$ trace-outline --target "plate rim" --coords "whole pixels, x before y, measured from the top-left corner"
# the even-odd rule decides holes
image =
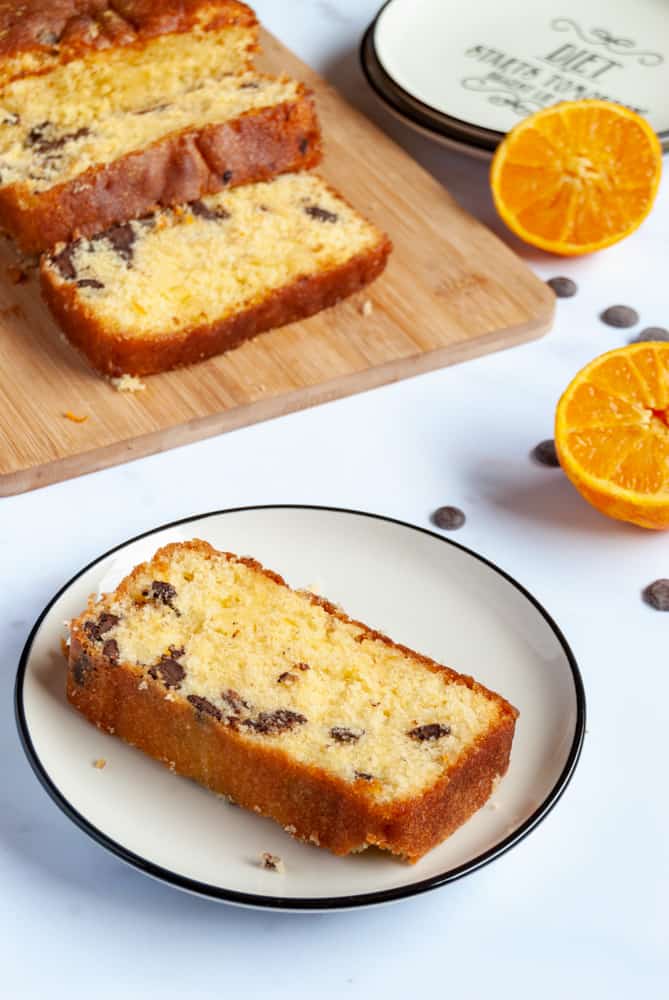
[[[143,873],[179,889],[217,901],[255,908],[288,911],[324,911],[352,909],[387,903],[415,896],[453,882],[487,865],[521,842],[553,809],[570,783],[581,755],[586,727],[586,699],[583,679],[574,654],[559,626],[539,601],[510,574],[485,557],[464,545],[424,527],[386,515],[348,508],[324,505],[281,503],[250,505],[219,509],[174,520],[140,533],[112,547],[77,571],[48,602],[36,620],[23,647],[16,675],[14,690],[15,719],[22,748],[40,784],[54,802],[69,819],[101,847]],[[463,864],[407,885],[357,894],[328,897],[286,897],[227,889],[189,878],[155,863],[123,846],[86,819],[68,800],[50,776],[34,747],[26,717],[23,696],[24,682],[34,642],[43,622],[56,602],[82,576],[97,564],[127,546],[165,530],[224,515],[251,511],[279,509],[306,510],[351,515],[379,520],[427,535],[468,555],[482,563],[520,592],[539,613],[556,637],[570,669],[576,701],[576,715],[574,736],[562,770],[552,788],[540,804],[520,826],[490,848]]]
[[[385,10],[397,0],[385,0],[364,33],[359,48],[359,57],[365,77],[373,90],[404,115],[428,130],[468,145],[493,152],[509,132],[488,128],[469,121],[452,116],[421,100],[402,87],[389,73],[378,54],[374,40],[378,23]],[[663,153],[669,152],[669,127],[656,131]],[[368,53],[374,61],[374,68],[388,89],[388,94],[383,93],[380,82],[374,80],[367,63]]]

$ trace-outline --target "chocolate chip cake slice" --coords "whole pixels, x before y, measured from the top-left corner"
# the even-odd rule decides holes
[[[247,185],[115,227],[91,239],[81,239],[57,249],[41,261],[41,276],[44,298],[67,336],[101,373],[114,376],[151,374],[196,361],[233,348],[258,333],[311,315],[354,292],[377,277],[384,268],[391,246],[387,237],[363,218],[320,178],[310,173],[286,174],[271,181]]]
[[[115,111],[99,117],[82,116],[79,122],[67,124],[29,109],[0,123],[0,226],[13,235],[26,253],[40,251],[79,236],[91,236],[117,223],[144,215],[159,206],[172,205],[241,184],[268,179],[280,173],[313,167],[321,159],[320,132],[311,94],[301,83],[250,72],[203,81],[169,97],[148,89],[137,93],[144,103],[134,111]]]
[[[142,72],[157,75],[163,72],[173,72],[176,63],[181,61],[222,72],[234,72],[247,67],[257,44],[258,25],[254,13],[247,5],[236,0],[23,0],[0,3],[0,87],[27,75],[45,75],[47,71],[57,72],[67,65],[70,70],[60,78],[72,85],[59,93],[72,102],[80,91],[80,85],[91,86],[94,77],[99,92],[112,90],[118,68],[130,64]],[[124,95],[117,94],[108,93],[109,100],[120,100]]]
[[[278,822],[297,837],[344,855],[374,844],[414,862],[480,809],[508,765],[517,712],[503,697],[351,619],[319,596],[290,589],[282,578],[251,559],[216,550],[201,540],[168,545],[131,573],[114,592],[90,601],[87,611],[71,623],[67,693],[71,704],[99,727],[118,736],[180,773]]]

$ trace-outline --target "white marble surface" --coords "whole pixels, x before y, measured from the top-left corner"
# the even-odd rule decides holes
[[[668,325],[669,184],[665,183],[653,215],[635,237],[593,259],[563,263],[523,250],[541,277],[568,273],[580,284],[578,297],[558,303],[556,327],[543,341],[23,496],[0,501],[2,697],[0,701],[0,961],[3,995],[12,998],[210,997],[236,994],[308,1000],[317,997],[513,996],[519,998],[622,997],[634,994],[652,1000],[667,996],[668,799],[666,793],[667,619],[642,605],[639,590],[656,576],[669,575],[669,538],[607,521],[582,502],[559,472],[537,468],[526,457],[535,442],[549,435],[558,393],[582,363],[629,338],[599,323],[597,312],[616,301],[638,307],[644,325]],[[338,915],[298,916],[242,911],[189,897],[129,870],[80,833],[45,796],[21,754],[13,722],[11,696],[15,666],[30,626],[48,599],[77,569],[108,547],[162,522],[205,510],[245,504],[293,501],[345,506],[385,513],[423,525],[436,505],[453,502],[467,509],[468,522],[457,538],[502,565],[532,590],[560,622],[581,664],[589,701],[588,732],[581,764],[567,793],[549,818],[518,848],[481,872],[442,890],[390,907]],[[365,90],[357,65],[357,43],[376,6],[372,0],[266,1],[255,4],[267,25],[364,108],[443,180],[464,205],[506,237],[493,217],[483,166],[435,148],[388,119]]]

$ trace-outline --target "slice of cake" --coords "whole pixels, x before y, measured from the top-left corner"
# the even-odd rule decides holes
[[[315,595],[290,589],[281,578],[253,560],[217,551],[202,540],[168,545],[135,569],[113,593],[90,601],[87,611],[71,623],[67,692],[70,702],[98,727],[115,734],[178,772],[276,821],[297,837],[344,855],[375,844],[413,862],[445,838],[485,803],[497,779],[507,771],[517,711],[499,695],[366,627]]]
[[[115,111],[97,118],[88,116],[85,124],[64,125],[27,111],[0,127],[0,225],[14,236],[25,253],[37,252],[81,235],[91,236],[113,225],[147,213],[159,206],[189,201],[234,185],[269,179],[277,174],[314,166],[321,158],[319,127],[311,95],[301,83],[251,72],[205,81],[170,98],[157,100],[155,92],[144,91],[144,104],[133,112]]]
[[[156,74],[173,68],[174,62],[185,58],[192,64],[205,64],[219,72],[234,72],[247,67],[257,44],[258,23],[251,9],[236,0],[79,0],[22,0],[0,4],[0,87],[19,77],[71,66],[69,99],[76,97],[77,83],[90,84],[92,74],[110,90],[118,67],[129,64],[146,73]]]
[[[356,212],[320,178],[312,174],[286,174],[270,182],[247,185],[110,229],[94,238],[78,240],[43,258],[41,266],[42,291],[49,307],[72,343],[105,375],[148,374],[191,363],[229,349],[263,331],[312,315],[360,288],[381,274],[391,247],[388,238]]]

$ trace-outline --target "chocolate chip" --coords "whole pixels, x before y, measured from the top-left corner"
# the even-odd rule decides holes
[[[639,315],[633,308],[623,305],[614,305],[606,309],[601,313],[600,318],[607,325],[618,328],[626,328],[634,326],[639,320]]]
[[[319,206],[315,205],[309,205],[305,207],[305,213],[314,219],[322,222],[335,223],[338,221],[338,215]]]
[[[305,716],[287,709],[279,709],[273,712],[261,712],[256,719],[251,719],[245,720],[244,725],[263,735],[272,735],[292,730],[299,725],[305,724],[307,720]]]
[[[374,779],[373,775],[367,772],[361,771],[356,770],[354,773],[356,780],[373,781]]]
[[[34,147],[35,151],[40,154],[48,153],[62,148],[67,142],[74,141],[87,136],[90,134],[90,128],[83,126],[74,132],[58,134],[55,130],[52,137],[48,138],[45,134],[52,127],[52,123],[45,121],[31,128],[27,136],[27,142]]]
[[[172,603],[177,596],[177,592],[173,585],[165,581],[161,581],[153,580],[150,590],[143,591],[142,594],[144,596],[160,602],[164,605],[171,607],[175,611],[177,610]]]
[[[149,675],[155,680],[160,679],[167,688],[179,688],[183,679],[186,675],[186,671],[173,655],[163,655],[158,663],[149,669]],[[179,655],[183,655],[183,650],[177,651]]]
[[[299,146],[299,150],[302,155],[306,154],[309,146],[309,140],[305,137],[300,141]]]
[[[84,278],[76,281],[77,287],[81,288],[86,287],[97,289],[101,289],[105,287],[103,283],[95,279]]]
[[[572,279],[560,276],[549,279],[546,283],[554,292],[557,298],[567,298],[572,297],[578,292],[578,286]]]
[[[247,82],[240,84],[239,89],[259,89],[259,83],[251,81]]]
[[[222,182],[225,184],[229,184],[232,179],[233,175],[233,170],[226,170],[222,175]]]
[[[238,692],[233,689],[227,689],[221,693],[221,697],[229,706],[235,714],[240,715],[243,710],[250,710],[251,706]]]
[[[453,506],[442,506],[435,511],[432,516],[432,521],[436,526],[442,530],[456,530],[462,527],[466,521],[466,517],[464,513],[460,508]]]
[[[310,666],[307,663],[303,662],[299,662],[295,664],[294,663],[294,668],[301,671],[306,671],[310,670]]]
[[[661,611],[669,611],[669,579],[665,578],[660,578],[648,585],[643,591],[642,595],[644,601],[656,610]]]
[[[136,115],[144,115],[156,112],[160,112],[170,107],[170,103],[162,103],[138,110],[133,113]]]
[[[97,240],[104,239],[108,241],[116,253],[130,265],[134,254],[133,245],[135,241],[135,233],[132,227],[129,223],[123,223],[114,226],[105,231],[95,238]]]
[[[532,459],[539,464],[550,467],[559,467],[560,464],[555,444],[554,439],[545,439],[535,446],[531,453]]]
[[[229,219],[231,214],[225,208],[221,207],[214,209],[208,207],[205,203],[199,200],[190,203],[190,208],[193,214],[206,220],[213,221]]]
[[[669,341],[669,330],[662,327],[649,327],[642,330],[631,342],[665,341]]]
[[[407,732],[407,735],[418,742],[438,740],[442,737],[450,735],[451,731],[450,726],[436,723],[419,726]]]
[[[298,678],[293,674],[289,671],[285,671],[277,677],[277,683],[287,685],[291,685],[297,682]]]
[[[89,638],[94,641],[99,641],[103,635],[117,625],[119,621],[119,617],[113,614],[105,612],[101,614],[96,621],[90,620],[84,623],[84,631]]]
[[[72,672],[74,680],[79,686],[83,686],[86,681],[86,675],[91,669],[91,662],[88,656],[82,651],[79,656],[72,665]]]
[[[356,743],[364,735],[365,731],[364,729],[358,729],[354,730],[347,727],[334,727],[330,729],[330,735],[336,742],[343,743]]]
[[[63,250],[51,258],[51,263],[59,272],[64,279],[71,280],[75,279],[77,273],[73,261],[73,256],[77,246],[76,242],[66,246]]]
[[[103,644],[102,652],[104,657],[114,664],[118,663],[119,657],[119,649],[117,641],[114,639],[109,639]]]
[[[214,718],[219,722],[222,718],[222,714],[219,709],[206,698],[195,695],[188,695],[187,699],[196,709],[201,714],[208,715]]]

